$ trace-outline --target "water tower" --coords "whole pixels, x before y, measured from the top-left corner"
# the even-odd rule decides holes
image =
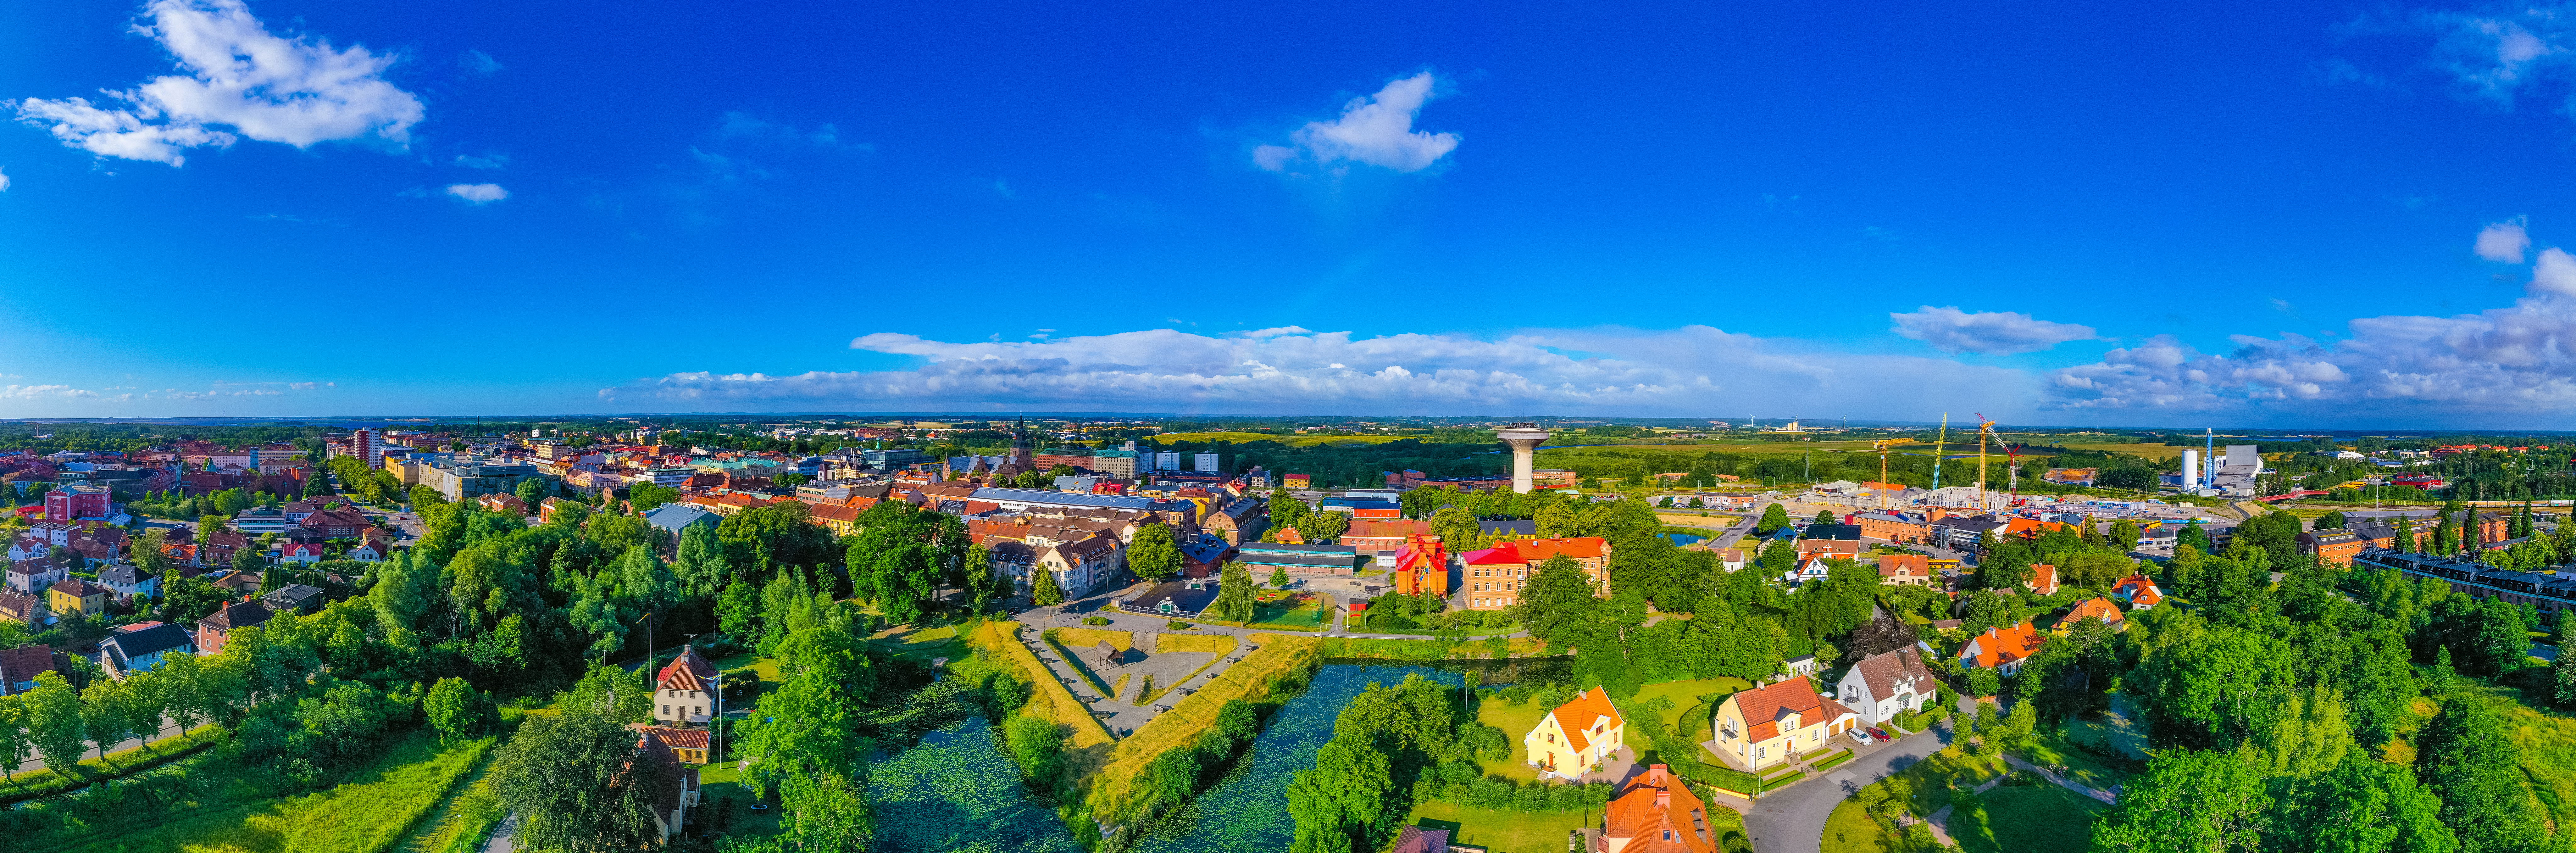
[[[1515,493],[1529,493],[1533,486],[1534,449],[1550,437],[1549,431],[1531,422],[1516,422],[1497,432],[1497,437],[1512,449],[1512,488]]]

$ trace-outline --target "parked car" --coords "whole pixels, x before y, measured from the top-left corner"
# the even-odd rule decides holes
[[[1848,732],[1852,739],[1857,743],[1864,746],[1869,745],[1873,742],[1867,733],[1859,729],[1853,729]]]
[[[1885,731],[1878,727],[1873,726],[1867,729],[1869,736],[1880,742],[1887,742],[1892,739]]]

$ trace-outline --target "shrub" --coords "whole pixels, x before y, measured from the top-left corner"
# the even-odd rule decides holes
[[[1081,621],[1082,624],[1092,626],[1110,625],[1111,620],[1105,617],[1093,616],[1086,616]]]
[[[1186,630],[1194,627],[1191,623],[1180,621],[1170,621],[1167,627],[1171,630]]]

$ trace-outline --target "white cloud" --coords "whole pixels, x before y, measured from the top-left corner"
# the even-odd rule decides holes
[[[1945,353],[2014,354],[2044,350],[2066,341],[2095,339],[2097,335],[2092,327],[2039,320],[2018,312],[1965,312],[1955,307],[1924,306],[1914,312],[1889,314],[1895,325],[1892,330],[1904,337],[1920,340]]]
[[[0,192],[4,192],[10,187],[10,179],[4,172],[0,172]]]
[[[0,399],[34,399],[46,397],[76,397],[87,398],[99,396],[94,392],[58,384],[36,385],[0,385]]]
[[[507,190],[497,184],[483,183],[481,184],[456,184],[446,187],[445,192],[455,197],[477,205],[487,204],[505,199],[509,196]]]
[[[147,6],[153,20],[135,28],[167,49],[189,74],[158,77],[130,89],[105,92],[104,107],[85,98],[26,98],[17,103],[20,121],[45,128],[64,143],[102,156],[182,164],[182,149],[203,146],[227,147],[240,137],[307,147],[322,142],[373,137],[399,146],[408,142],[408,129],[424,117],[421,101],[382,78],[395,59],[354,46],[342,51],[315,37],[282,38],[267,31],[240,0],[155,0]]]
[[[2364,417],[2385,420],[2415,419],[2456,423],[2459,417],[2524,418],[2576,411],[2576,257],[2554,247],[2539,253],[2525,295],[2510,306],[2450,317],[2384,316],[2353,320],[2349,337],[2329,345],[2300,335],[2232,336],[2233,352],[2205,353],[2166,335],[2136,347],[2112,350],[2101,362],[2056,370],[2045,381],[2050,407],[2076,410],[2249,411],[2346,421]]]
[[[1260,145],[1251,154],[1256,167],[1271,171],[1283,171],[1302,158],[1326,166],[1349,160],[1405,172],[1424,170],[1457,147],[1460,137],[1454,133],[1434,133],[1412,130],[1413,122],[1424,103],[1434,96],[1435,79],[1431,73],[1425,72],[1390,82],[1375,95],[1351,99],[1334,120],[1309,122],[1291,134],[1291,146]]]
[[[507,166],[509,159],[506,154],[494,154],[483,156],[463,155],[459,154],[454,159],[454,164],[462,167],[478,169],[501,169]]]
[[[2479,257],[2492,261],[2512,263],[2521,263],[2530,244],[2523,220],[2519,217],[2513,220],[2486,225],[2478,234],[2474,244],[2474,251]]]
[[[2030,394],[2027,378],[2015,371],[1958,364],[1944,359],[1817,352],[1797,341],[1765,340],[1702,325],[1669,331],[1543,330],[1497,339],[1411,334],[1356,339],[1351,333],[1262,330],[1264,334],[1216,337],[1165,329],[1036,341],[946,342],[893,332],[864,335],[851,342],[854,349],[918,358],[923,364],[911,370],[790,374],[683,372],[601,390],[604,401],[667,408],[823,407],[830,408],[982,407],[997,401],[1072,409],[1139,411],[1497,413],[1696,413],[1723,407],[1795,405],[1797,400],[1865,399],[1884,407],[1928,406],[1967,399],[1999,405]],[[1572,358],[1563,352],[1602,353],[1600,357]]]

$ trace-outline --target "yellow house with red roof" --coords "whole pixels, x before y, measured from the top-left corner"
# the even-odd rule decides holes
[[[1557,556],[1566,556],[1594,582],[1596,596],[1607,597],[1609,589],[1608,568],[1612,547],[1603,537],[1570,537],[1549,539],[1505,540],[1491,546],[1462,554],[1462,589],[1469,610],[1497,610],[1519,603],[1519,595],[1547,562]]]
[[[1545,715],[1524,738],[1529,764],[1541,772],[1571,779],[1579,777],[1624,746],[1624,719],[1608,699],[1602,688],[1596,687]]]
[[[1802,676],[1733,694],[1724,701],[1713,718],[1718,754],[1740,769],[1757,770],[1782,762],[1797,754],[1814,751],[1833,736],[1859,726],[1859,716],[1848,707],[1820,695],[1816,683]]]

